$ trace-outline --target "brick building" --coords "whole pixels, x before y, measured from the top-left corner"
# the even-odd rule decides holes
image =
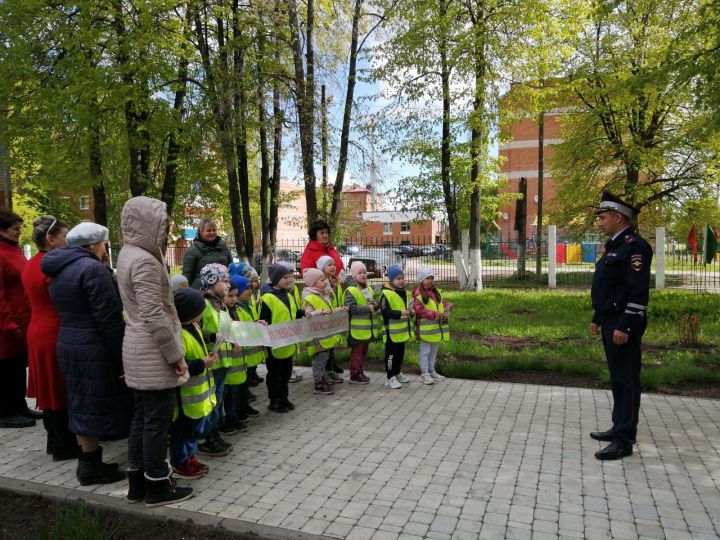
[[[537,224],[538,186],[538,157],[539,152],[538,125],[533,119],[526,117],[503,129],[509,129],[511,142],[500,145],[499,154],[506,159],[501,166],[501,173],[507,177],[509,186],[502,191],[519,193],[519,182],[522,177],[527,178],[527,207],[526,238],[534,237]],[[561,133],[562,127],[559,121],[560,111],[551,111],[544,114],[544,137],[543,212],[545,216],[553,207],[553,198],[556,191],[556,180],[552,176],[552,172],[549,168],[553,154],[553,146],[562,142]],[[501,216],[497,221],[504,242],[518,237],[518,232],[514,230],[515,220],[515,201],[510,205],[500,208]],[[543,224],[548,225],[545,218]]]

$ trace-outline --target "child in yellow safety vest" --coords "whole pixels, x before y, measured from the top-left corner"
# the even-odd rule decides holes
[[[353,281],[346,289],[344,295],[344,305],[350,309],[350,328],[348,340],[351,348],[350,362],[349,367],[351,384],[369,384],[369,378],[363,373],[363,363],[368,351],[370,342],[375,340],[379,335],[378,331],[382,329],[381,325],[382,321],[380,313],[378,313],[379,305],[375,299],[373,291],[367,284],[368,278],[367,269],[364,262],[355,260],[350,267],[350,272]]]
[[[203,315],[202,322],[203,336],[210,349],[214,348],[221,328],[222,318],[229,317],[224,303],[224,299],[230,288],[229,274],[226,267],[217,263],[211,263],[201,269],[200,278],[201,290],[206,301],[206,305]],[[216,405],[207,423],[205,441],[198,447],[201,454],[213,456],[224,455],[232,449],[232,445],[224,440],[220,434],[220,428],[222,417],[225,382],[231,359],[231,350],[238,347],[228,344],[221,344],[218,350],[219,360],[212,368],[215,383]]]
[[[250,268],[250,287],[251,293],[248,305],[252,313],[253,318],[256,322],[260,316],[261,305],[260,284],[260,279],[258,273],[254,268]],[[248,368],[248,386],[253,387],[257,386],[265,380],[257,374],[257,365],[250,365]],[[255,398],[248,388],[248,395],[251,400]],[[258,364],[265,360],[263,358]]]
[[[401,369],[405,351],[405,343],[410,340],[412,335],[411,318],[413,313],[409,306],[410,299],[405,288],[405,277],[403,269],[397,265],[391,265],[387,270],[388,283],[384,285],[380,292],[381,296],[381,311],[385,327],[383,338],[385,345],[385,363],[387,379],[386,386],[392,389],[400,389],[403,383],[409,383],[412,379],[401,373]]]
[[[299,308],[291,290],[293,284],[291,270],[281,264],[273,264],[267,269],[270,280],[269,285],[262,288],[262,305],[260,319],[271,325],[291,321],[305,316],[305,311]],[[288,399],[288,385],[292,371],[292,360],[298,349],[298,345],[293,344],[267,349],[266,363],[267,367],[266,383],[270,402],[269,410],[280,413],[286,413],[296,408]]]
[[[323,272],[326,278],[327,283],[326,288],[326,293],[330,300],[332,307],[337,307],[344,306],[344,297],[342,291],[342,285],[340,284],[336,275],[336,264],[334,259],[328,255],[324,255],[319,258],[316,263],[317,269]],[[340,375],[344,371],[335,363],[335,353],[334,348],[330,349],[326,365],[326,378],[330,384],[341,384],[344,380]],[[336,346],[340,346],[342,342],[338,342]]]
[[[175,418],[170,429],[170,461],[175,475],[187,479],[198,479],[209,471],[208,467],[197,460],[198,442],[203,433],[206,422],[215,404],[214,383],[211,366],[218,362],[217,354],[208,352],[198,323],[201,319],[205,308],[205,300],[199,291],[183,287],[174,293],[174,300],[178,316],[181,322],[183,348],[190,378],[183,386],[177,389],[177,408]]]
[[[448,313],[452,308],[452,304],[444,301],[440,290],[435,287],[433,270],[428,267],[421,267],[418,271],[418,280],[420,284],[413,293],[413,307],[416,318],[416,336],[420,341],[419,351],[421,375],[420,379],[423,384],[430,385],[437,381],[445,379],[435,371],[435,361],[440,343],[449,341]]]
[[[348,311],[346,307],[334,307],[326,290],[327,280],[325,274],[318,269],[308,268],[303,275],[304,288],[302,294],[303,306],[311,311],[308,316],[319,316],[332,314],[336,310]],[[333,393],[325,371],[330,352],[340,341],[340,335],[333,335],[320,339],[314,339],[308,343],[308,351],[311,356],[311,360],[314,383],[314,390],[315,394],[327,395]]]

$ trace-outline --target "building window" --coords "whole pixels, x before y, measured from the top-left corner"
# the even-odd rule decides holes
[[[80,196],[79,201],[79,209],[82,210],[89,210],[90,208],[90,197],[88,196]]]
[[[402,222],[401,225],[401,234],[410,234],[410,223],[408,222]]]
[[[362,218],[363,212],[361,211],[357,211],[356,213],[356,217],[361,218]]]
[[[387,235],[392,234],[392,223],[383,223],[383,234]]]

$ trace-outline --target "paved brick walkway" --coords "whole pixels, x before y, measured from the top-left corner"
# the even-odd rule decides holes
[[[291,386],[291,397],[298,409],[282,416],[264,411],[246,434],[230,437],[236,447],[229,457],[207,461],[212,470],[207,477],[192,483],[198,494],[177,508],[284,529],[291,538],[295,531],[348,539],[601,538],[717,538],[720,534],[720,401],[644,394],[638,444],[634,456],[618,462],[598,462],[592,455],[601,445],[587,437],[590,430],[609,427],[609,392],[595,390],[452,380],[428,388],[415,380],[400,391],[388,391],[383,386],[384,375],[373,374],[370,387],[339,385],[335,396],[315,396],[307,380]],[[55,465],[45,453],[42,428],[0,432],[0,476],[122,498],[125,485],[79,488],[74,476],[74,461]],[[106,457],[124,462],[125,443],[107,443]]]

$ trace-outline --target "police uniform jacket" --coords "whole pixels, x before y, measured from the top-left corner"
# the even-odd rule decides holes
[[[649,298],[650,269],[653,252],[649,243],[638,235],[632,228],[630,226],[605,244],[605,253],[597,262],[593,277],[591,295],[594,312],[592,322],[599,325],[613,325],[614,329],[626,333],[630,333],[639,329],[645,317]]]

